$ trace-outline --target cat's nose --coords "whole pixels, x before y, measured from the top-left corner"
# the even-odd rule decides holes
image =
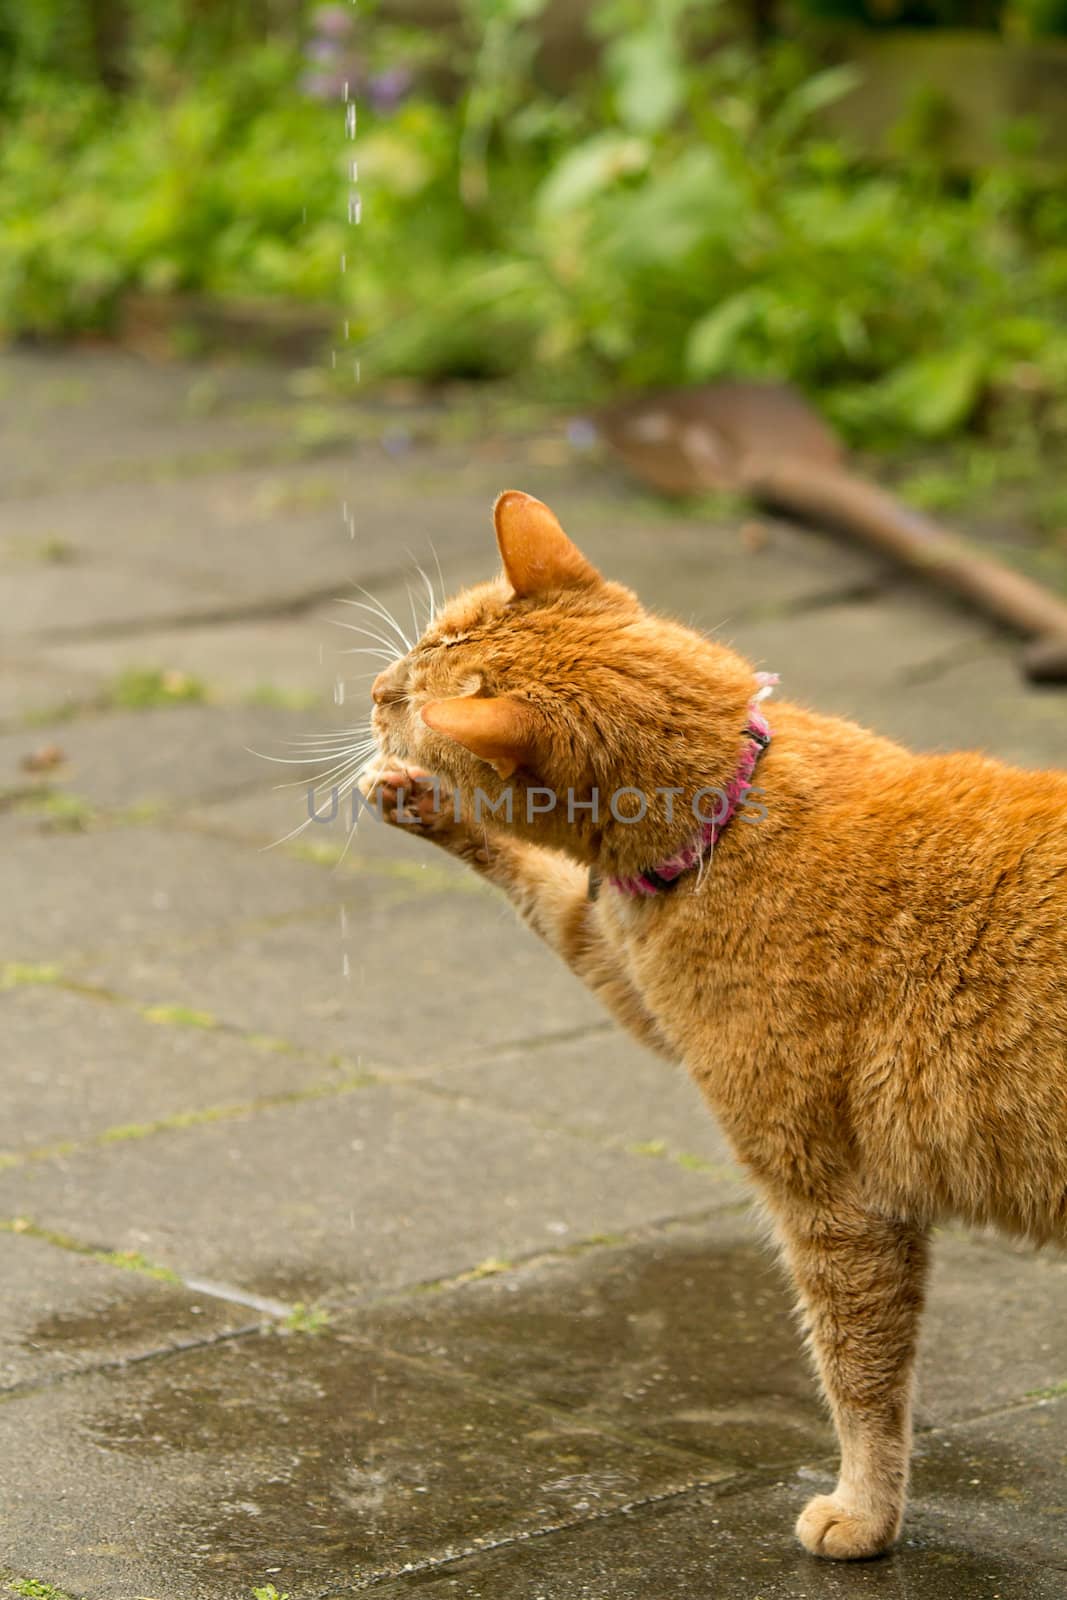
[[[395,684],[392,680],[392,668],[387,668],[378,674],[373,683],[371,691],[371,698],[376,705],[381,705],[398,697]]]

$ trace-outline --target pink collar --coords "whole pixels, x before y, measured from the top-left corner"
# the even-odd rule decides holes
[[[778,681],[777,674],[759,673],[755,676],[762,687],[749,704],[743,744],[734,775],[722,790],[714,791],[719,801],[716,819],[706,821],[690,841],[675,854],[634,876],[611,876],[606,880],[614,889],[628,896],[652,896],[674,889],[681,877],[708,857],[739,807],[746,799],[757,763],[772,738],[771,729],[759,709],[759,703],[769,695]],[[590,871],[590,898],[596,899],[600,881],[595,869]]]

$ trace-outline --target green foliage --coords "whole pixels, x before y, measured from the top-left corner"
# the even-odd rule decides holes
[[[1034,37],[1067,33],[1067,0],[800,0],[799,9],[816,17],[877,28],[912,27],[937,27],[987,29],[998,28],[1007,34],[1018,37]]]
[[[47,964],[31,964],[15,962],[5,962],[0,967],[0,991],[28,985],[48,985],[58,983],[62,975],[61,970],[58,966]]]
[[[36,1579],[12,1579],[7,1582],[10,1590],[28,1600],[70,1600],[69,1596],[63,1591],[51,1584]]]
[[[141,1015],[151,1023],[164,1026],[175,1026],[202,1029],[214,1029],[217,1025],[215,1018],[209,1013],[175,1005],[155,1005],[143,1009]]]
[[[363,376],[510,377],[541,396],[582,403],[622,385],[705,380],[727,373],[791,380],[812,391],[854,441],[945,438],[975,423],[1004,392],[1037,395],[1048,427],[1065,424],[1055,407],[1067,384],[1067,203],[1060,188],[1003,168],[965,178],[940,172],[917,125],[900,131],[909,158],[893,169],[872,169],[820,129],[819,113],[855,83],[848,68],[817,69],[793,42],[751,48],[716,32],[720,11],[706,0],[601,0],[593,16],[602,51],[597,68],[564,95],[541,88],[537,54],[542,0],[465,0],[467,49],[444,37],[436,53],[466,84],[455,105],[417,92],[386,110],[361,99],[356,144],[346,141],[340,105],[312,102],[299,92],[300,59],[281,43],[243,50],[229,65],[185,79],[148,62],[134,90],[116,100],[97,87],[22,75],[0,141],[0,328],[45,333],[109,327],[129,288],[332,302],[359,349]],[[435,42],[376,28],[379,57],[432,68]],[[353,228],[346,213],[351,156],[358,157],[363,221]],[[162,703],[158,683],[129,703]]]
[[[341,211],[341,151],[335,116],[294,92],[294,63],[284,51],[262,48],[243,59],[239,67],[209,74],[171,99],[148,92],[115,101],[99,88],[34,77],[20,83],[0,145],[0,324],[26,332],[63,332],[111,324],[121,292],[131,287],[238,295],[281,294],[311,300],[334,296],[344,227]]]
[[[200,680],[175,670],[130,667],[120,672],[102,698],[104,704],[124,709],[142,710],[184,703],[201,703],[207,698],[206,688]]]
[[[326,1308],[309,1306],[302,1302],[296,1302],[282,1325],[284,1331],[292,1333],[302,1333],[316,1335],[323,1332],[329,1325],[332,1316]]]

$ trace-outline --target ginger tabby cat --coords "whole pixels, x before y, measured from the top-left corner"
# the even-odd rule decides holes
[[[524,918],[639,1040],[690,1071],[759,1190],[799,1293],[814,1357],[841,1444],[839,1483],[802,1510],[796,1532],[809,1551],[832,1558],[866,1558],[891,1546],[901,1526],[907,1487],[913,1371],[931,1225],[953,1217],[1043,1242],[1067,1237],[1067,774],[1023,772],[975,754],[915,755],[850,723],[777,701],[763,723],[753,668],[732,651],[678,624],[650,615],[631,592],[600,577],[538,500],[509,490],[494,509],[504,575],[452,599],[411,651],[375,680],[373,723],[381,754],[361,789],[386,815],[460,858],[507,894]]]

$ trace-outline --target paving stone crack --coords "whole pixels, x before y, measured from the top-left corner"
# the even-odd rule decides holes
[[[334,1585],[318,1594],[314,1600],[345,1600],[345,1596],[366,1591],[397,1578],[445,1568],[464,1560],[580,1528],[631,1515],[645,1508],[668,1503],[711,1490],[718,1495],[729,1485],[730,1492],[739,1493],[780,1481],[780,1471],[754,1471],[726,1481],[710,1478],[697,1478],[685,1485],[647,1494],[613,1507],[607,1507],[570,1518],[561,1518],[532,1529],[522,1529],[473,1543],[462,1549],[379,1570],[360,1578],[344,1589]]]
[[[33,1380],[25,1380],[0,1388],[0,1405],[92,1377],[120,1373],[130,1368],[151,1364],[262,1334],[262,1323],[255,1323],[198,1338],[185,1340],[118,1358],[87,1363],[71,1370],[48,1374]]]

